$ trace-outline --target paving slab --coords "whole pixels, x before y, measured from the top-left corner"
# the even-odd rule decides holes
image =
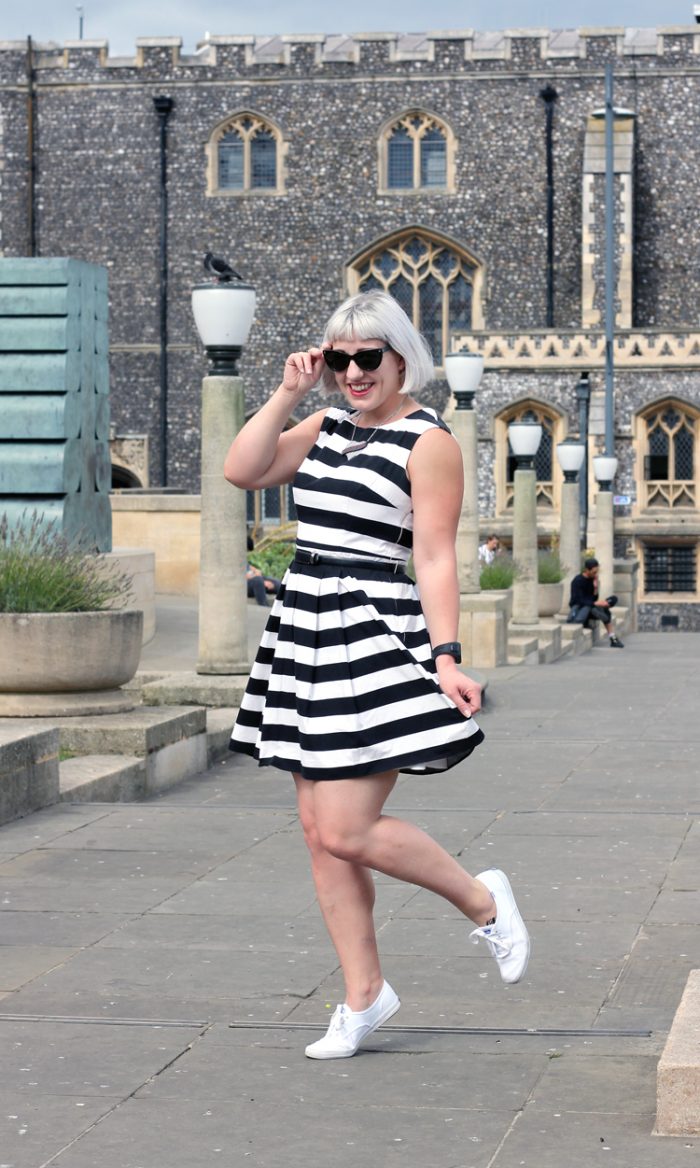
[[[568,1112],[552,1106],[528,1106],[514,1124],[495,1162],[498,1168],[562,1168],[562,1163],[585,1166],[595,1163],[609,1163],[618,1168],[690,1168],[698,1154],[698,1141],[660,1140],[652,1135],[655,1112],[630,1114],[626,1111]]]
[[[0,976],[0,1039],[9,1055],[0,1073],[0,1164],[19,1168],[205,1168],[213,1162],[312,1168],[403,1162],[406,1168],[559,1168],[602,1160],[623,1168],[671,1168],[696,1161],[700,1141],[654,1137],[656,1067],[690,968],[700,966],[698,771],[700,664],[697,637],[639,634],[622,655],[598,651],[546,667],[490,671],[485,745],[467,762],[441,778],[400,778],[388,808],[433,832],[471,871],[499,862],[510,872],[533,939],[532,962],[521,984],[505,987],[486,948],[469,943],[470,923],[434,895],[380,875],[375,913],[386,975],[401,995],[402,1009],[353,1060],[318,1064],[303,1058],[303,1045],[319,1036],[343,990],[337,961],[321,921],[298,826],[290,777],[230,755],[174,789],[133,805],[64,804],[0,827],[0,969],[4,958],[7,989]],[[647,680],[651,676],[664,697],[651,718]]]
[[[698,926],[698,891],[697,887],[690,890],[675,891],[663,888],[659,894],[647,918],[648,923],[662,923],[686,926]]]
[[[35,1167],[46,1163],[64,1149],[72,1147],[77,1139],[88,1132],[102,1119],[121,1103],[121,1097],[98,1098],[88,1095],[74,1096],[68,1100],[63,1096],[46,1093],[32,1095],[13,1088],[0,1090],[0,1145],[3,1163],[13,1168]]]
[[[23,878],[4,879],[0,888],[0,912],[7,910],[14,912],[20,910],[30,911],[40,904],[43,911],[96,913],[101,914],[113,912],[142,912],[161,904],[178,893],[181,887],[181,880],[175,877],[146,879],[137,882],[108,877],[87,885],[78,881],[58,884],[50,881],[33,881]]]
[[[210,871],[218,864],[216,858],[206,851],[189,849],[180,851],[160,849],[149,852],[133,850],[120,850],[116,852],[95,848],[66,848],[43,849],[0,863],[0,889],[9,881],[20,879],[24,882],[55,884],[62,883],[70,884],[77,879],[88,881],[140,881],[154,877],[182,877],[183,881],[193,879]]]
[[[3,1057],[0,1061],[0,1090],[18,1090],[29,1095],[117,1097],[124,1098],[146,1084],[186,1051],[200,1033],[200,1029],[147,1026],[108,1026],[83,1023],[18,1020],[2,1022]]]
[[[256,914],[246,914],[243,909],[236,914],[235,923],[229,928],[221,928],[221,922],[215,916],[185,915],[150,913],[124,920],[120,927],[112,929],[94,943],[99,948],[188,950],[204,950],[210,953],[233,951],[274,953],[285,954],[315,950],[328,957],[334,953],[318,912],[310,919],[303,915],[292,917],[261,917]]]
[[[284,1108],[268,1107],[265,1092],[235,1101],[235,1123],[232,1119],[232,1100],[137,1099],[128,1101],[56,1161],[57,1168],[104,1168],[105,1162],[125,1168],[162,1168],[164,1142],[168,1148],[168,1168],[193,1168],[219,1162],[251,1164],[258,1168],[284,1164],[285,1168],[320,1168],[331,1164],[336,1168],[353,1168],[366,1164],[390,1164],[400,1158],[411,1164],[430,1164],[438,1147],[445,1164],[488,1168],[510,1122],[511,1112],[466,1111],[443,1108],[392,1106],[355,1107],[348,1103],[331,1114],[327,1101],[312,1090],[304,1094],[298,1090],[292,1073],[276,1068],[276,1076],[285,1076]]]
[[[259,809],[250,810],[235,807],[224,817],[217,809],[179,806],[177,802],[163,804],[154,800],[129,807],[102,806],[98,815],[82,824],[77,824],[74,830],[48,842],[57,849],[97,848],[109,851],[162,850],[185,850],[196,841],[197,849],[219,858],[228,858],[256,846],[260,841],[296,820],[295,810]]]
[[[69,835],[86,824],[92,823],[109,815],[109,809],[103,805],[86,806],[67,804],[56,804],[24,818],[0,826],[0,847],[16,853],[34,848]]]
[[[319,1069],[310,1059],[296,1067],[295,1055],[300,1043],[314,1039],[314,1033],[267,1031],[262,1038],[250,1032],[229,1030],[227,1037],[212,1045],[205,1036],[167,1071],[139,1091],[139,1098],[169,1099],[234,1100],[270,1092],[270,1111],[283,1107],[290,1090],[289,1078],[293,1076],[295,1092],[312,1097],[318,1085]],[[482,1111],[490,1104],[492,1055],[468,1050],[456,1039],[437,1056],[429,1051],[415,1051],[410,1058],[405,1048],[401,1051],[394,1032],[388,1037],[369,1043],[366,1053],[357,1059],[336,1061],[325,1069],[323,1085],[329,1107],[336,1109],[352,1091],[353,1108],[376,1106],[387,1071],[386,1062],[391,1058],[394,1087],[406,1107],[435,1110]],[[548,1065],[548,1057],[533,1049],[510,1056],[502,1081],[495,1110],[511,1113],[520,1110]],[[371,1047],[381,1052],[381,1058],[368,1057]]]
[[[19,945],[23,946],[48,945],[78,949],[98,942],[121,928],[131,918],[122,912],[111,914],[68,912],[61,909],[52,912],[39,909],[33,911],[4,911],[0,920],[0,946]],[[2,960],[2,952],[0,948],[0,963]]]
[[[44,945],[24,946],[15,946],[4,944],[0,948],[0,990],[4,992],[16,990],[37,978],[61,967],[73,957],[78,950]]]
[[[604,880],[595,885],[578,881],[568,884],[560,872],[555,880],[537,884],[525,882],[519,886],[524,890],[518,894],[518,900],[527,921],[548,920],[591,922],[602,921],[638,921],[644,918],[655,902],[659,887],[653,885],[617,887],[613,889]],[[430,904],[434,898],[430,893],[420,890],[401,911],[401,915],[425,915],[431,912]],[[441,904],[440,912],[448,911]]]

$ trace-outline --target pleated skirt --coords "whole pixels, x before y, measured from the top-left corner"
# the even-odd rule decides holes
[[[255,757],[259,764],[298,773],[309,780],[333,780],[361,777],[393,770],[416,775],[443,772],[466,758],[485,737],[473,718],[465,718],[439,688],[428,633],[415,584],[408,575],[364,566],[346,569],[331,565],[310,565],[294,562],[286,573],[263,634],[231,738],[230,749]]]

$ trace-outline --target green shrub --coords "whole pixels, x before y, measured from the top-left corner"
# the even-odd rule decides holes
[[[24,525],[10,527],[5,514],[0,521],[0,612],[11,613],[50,612],[80,612],[97,611],[118,607],[115,601],[127,602],[131,589],[131,579],[115,566],[108,566],[94,555],[77,549],[57,531],[55,522],[45,524],[35,511]]]
[[[538,556],[538,582],[543,584],[556,583],[561,582],[566,574],[566,570],[561,563],[560,557],[558,551],[550,551],[546,552],[540,552]]]
[[[481,569],[480,578],[480,586],[482,590],[502,590],[510,588],[518,574],[517,566],[510,556],[499,555],[489,564],[484,564]]]
[[[261,570],[264,575],[278,579],[282,578],[293,558],[295,547],[294,541],[278,540],[268,544],[263,542],[255,551],[248,553],[248,559],[251,564]]]

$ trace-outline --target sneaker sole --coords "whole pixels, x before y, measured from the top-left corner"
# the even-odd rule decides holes
[[[362,1038],[355,1050],[345,1052],[333,1053],[311,1053],[309,1047],[306,1048],[305,1053],[306,1057],[318,1060],[327,1060],[353,1057],[364,1041],[369,1038],[387,1021],[399,1010],[401,1003],[399,999],[391,1007],[384,1011],[376,1025]]]

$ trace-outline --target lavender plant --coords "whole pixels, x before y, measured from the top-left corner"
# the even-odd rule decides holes
[[[0,520],[0,613],[47,613],[92,612],[123,606],[131,592],[131,579],[117,568],[74,546],[58,531],[55,522],[45,523],[36,511],[17,525],[11,525],[4,514]]]

